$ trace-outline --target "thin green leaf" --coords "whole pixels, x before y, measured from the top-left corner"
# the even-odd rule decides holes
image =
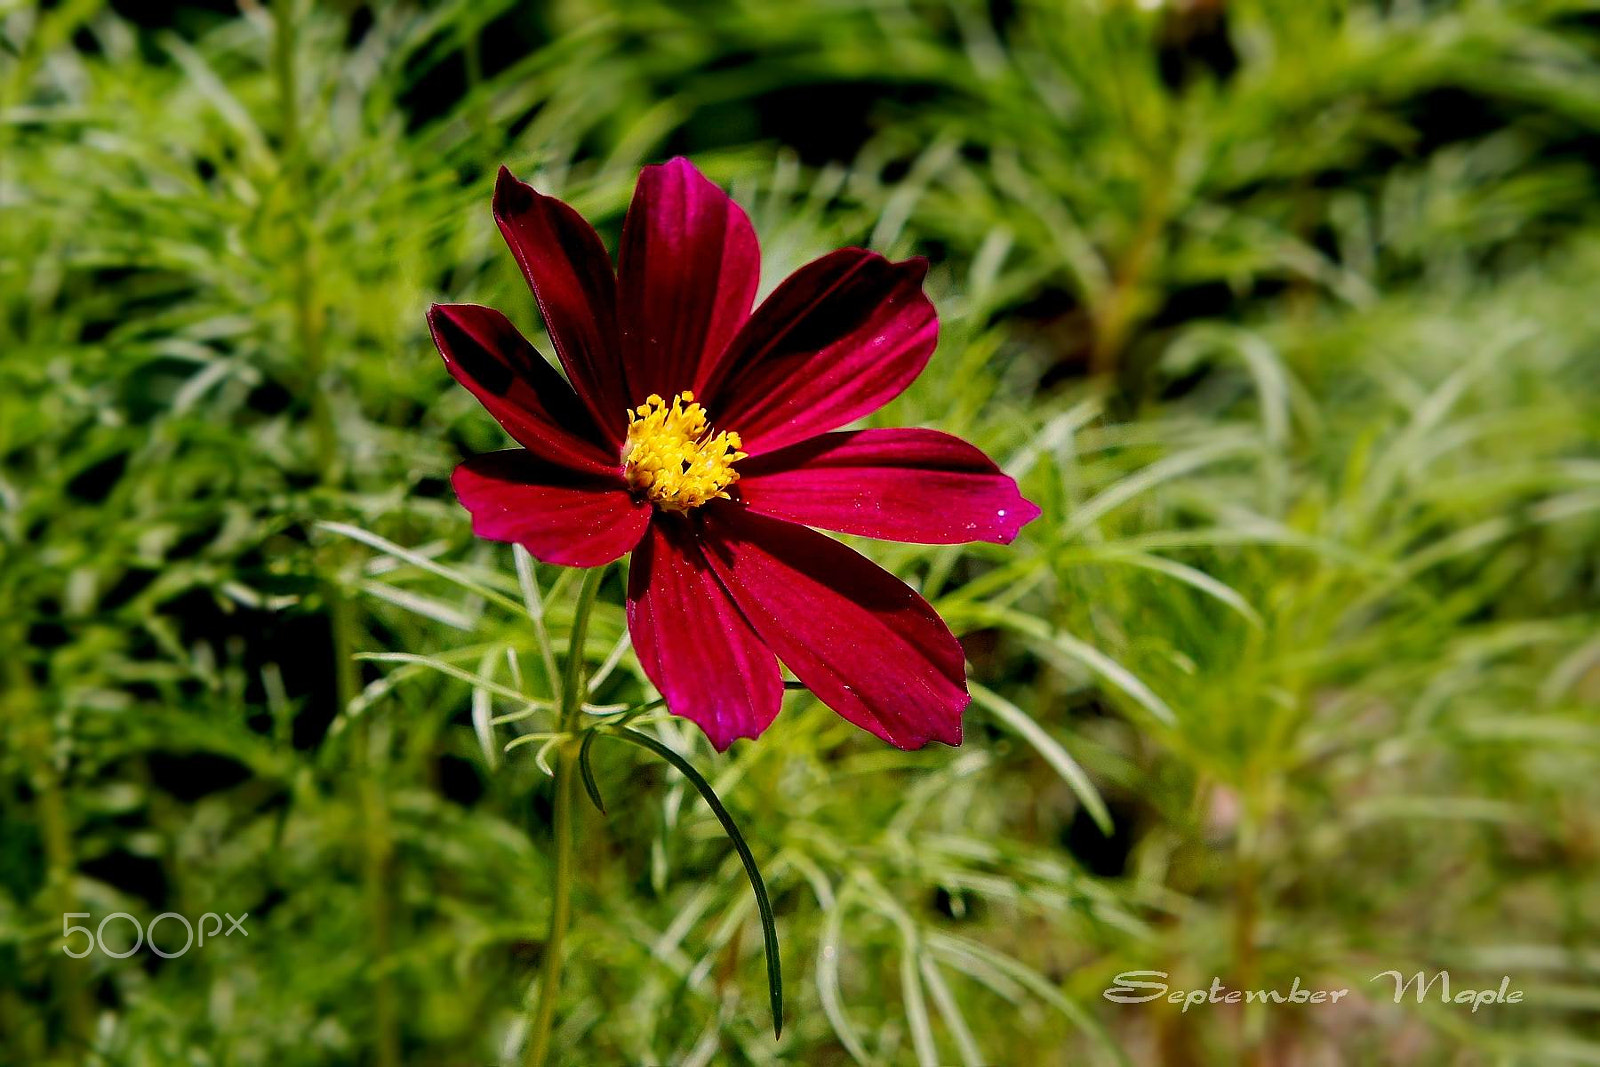
[[[513,557],[526,612],[531,621],[542,663],[553,695],[558,684],[558,675],[553,648],[545,622],[543,598],[538,583],[532,556],[521,545],[513,545]]]
[[[353,525],[337,522],[324,521],[316,523],[319,528],[363,543],[389,555],[441,577],[514,613],[522,613],[523,607],[514,600],[467,577],[460,572]]]
[[[623,727],[609,734],[649,750],[668,762],[694,785],[723,826],[744,865],[755,896],[762,924],[775,1038],[781,1037],[783,1016],[781,965],[774,917],[765,885],[752,853],[732,817],[707,781],[682,755],[651,736]]]
[[[932,1031],[927,1004],[923,991],[917,963],[918,953],[913,943],[909,941],[904,944],[901,955],[901,977],[903,1001],[905,1007],[907,1024],[910,1031],[919,1067],[941,1067],[937,1045]]]
[[[591,748],[597,736],[596,731],[591,729],[585,733],[579,752],[579,770],[584,787],[596,809],[603,815],[608,815],[595,778],[591,763]]]
[[[822,936],[819,940],[817,962],[817,981],[819,1000],[836,1036],[855,1061],[866,1066],[872,1060],[844,1008],[839,979],[839,965],[842,948],[842,922],[845,897],[841,894],[827,910],[827,915]]]
[[[960,1005],[944,978],[931,954],[922,951],[919,955],[922,976],[955,1041],[965,1067],[982,1067],[987,1062],[960,1009]]]
[[[987,709],[1032,746],[1057,772],[1077,796],[1103,834],[1110,836],[1113,830],[1110,814],[1100,794],[1076,760],[1027,713],[1007,699],[979,684],[969,681],[969,689],[975,702]]]
[[[358,585],[361,591],[393,604],[413,613],[462,631],[472,631],[476,626],[476,620],[471,616],[450,605],[414,592],[372,580],[364,580]]]
[[[1176,725],[1177,717],[1169,706],[1133,673],[1103,652],[1071,635],[1052,627],[1044,620],[1010,609],[988,605],[963,605],[958,610],[961,615],[1006,627],[1026,637],[1033,638],[1048,653],[1059,653],[1096,673],[1144,707],[1159,720],[1168,725]]]
[[[494,737],[494,722],[492,708],[492,695],[480,686],[473,686],[471,709],[473,727],[488,767],[492,771],[498,767],[499,755]],[[484,654],[480,662],[479,672],[481,676],[488,677],[498,656],[493,649]]]
[[[1053,983],[1020,962],[977,941],[939,932],[929,932],[927,939],[930,948],[943,954],[954,963],[964,957],[986,964],[1025,987],[1064,1015],[1095,1041],[1111,1060],[1125,1066],[1129,1061],[1116,1043],[1089,1011],[1065,994]]]
[[[1205,572],[1165,557],[1107,546],[1094,548],[1087,556],[1098,561],[1120,562],[1158,572],[1190,586],[1230,607],[1258,629],[1263,625],[1260,615],[1238,592]]]
[[[1111,485],[1073,511],[1061,531],[1062,538],[1075,537],[1091,527],[1102,517],[1148,490],[1216,462],[1259,450],[1259,444],[1250,440],[1223,442],[1172,455],[1149,465]]]
[[[550,708],[549,702],[530,700],[523,694],[507,686],[438,659],[410,653],[357,653],[353,658],[359,661],[409,664],[428,667],[504,698],[532,707]]]

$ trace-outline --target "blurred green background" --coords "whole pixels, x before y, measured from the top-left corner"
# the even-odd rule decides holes
[[[845,243],[929,257],[942,341],[927,375],[874,421],[959,432],[993,454],[1045,510],[1013,547],[862,546],[933,600],[967,646],[975,695],[962,748],[895,752],[796,693],[769,734],[718,758],[691,726],[649,725],[711,778],[752,844],[777,907],[790,1008],[774,1043],[750,887],[715,819],[676,773],[623,744],[595,747],[610,818],[582,810],[572,952],[556,1022],[563,1064],[1600,1063],[1600,5],[1558,1],[822,0],[201,4],[0,0],[0,1054],[12,1065],[486,1064],[518,1057],[549,917],[550,785],[525,737],[550,727],[527,703],[551,692],[523,595],[536,590],[557,647],[571,623],[575,578],[474,539],[446,481],[460,457],[505,445],[499,428],[444,372],[422,322],[434,299],[500,306],[549,354],[532,302],[488,215],[499,163],[593,218],[612,248],[638,167],[683,152],[748,207],[764,246],[764,291],[796,265]],[[177,956],[64,953],[63,914],[154,916],[248,912],[247,930]],[[1113,1005],[1100,992],[1128,969],[1167,970],[1174,988],[1351,987],[1338,1007]],[[651,697],[623,640],[620,568],[611,571],[586,649],[601,706]],[[1521,988],[1520,1005],[1397,1004],[1376,971],[1449,969],[1455,986]],[[133,938],[120,919],[103,937],[119,953]]]

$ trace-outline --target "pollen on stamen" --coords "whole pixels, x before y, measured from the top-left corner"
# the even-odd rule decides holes
[[[646,495],[655,506],[682,513],[716,499],[729,499],[728,487],[739,479],[733,463],[748,457],[736,432],[712,432],[707,414],[688,389],[678,393],[669,405],[656,393],[628,412],[629,424],[623,454],[624,476],[631,489]]]

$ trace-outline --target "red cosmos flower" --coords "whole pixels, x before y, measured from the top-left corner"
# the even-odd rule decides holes
[[[779,711],[783,690],[778,659],[838,714],[900,748],[961,741],[961,715],[968,702],[962,648],[928,603],[903,583],[846,546],[807,527],[912,543],[1008,542],[1040,512],[983,453],[953,436],[929,429],[835,430],[894,399],[923,369],[936,345],[937,315],[920,288],[928,265],[920,258],[897,263],[856,247],[835,251],[797,270],[752,312],[760,262],[756,237],[744,211],[684,159],[644,169],[626,218],[616,272],[598,235],[573,209],[500,171],[494,197],[494,217],[529,282],[566,375],[565,382],[500,312],[474,305],[434,305],[427,318],[447,368],[524,448],[477,456],[459,465],[452,482],[480,537],[518,543],[545,562],[591,568],[633,551],[627,597],[628,626],[639,660],[672,712],[697,722],[717,748],[762,733]]]

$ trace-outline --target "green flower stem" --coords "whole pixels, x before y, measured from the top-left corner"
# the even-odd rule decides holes
[[[561,725],[564,732],[572,732],[576,725],[585,696],[584,651],[589,620],[606,567],[596,567],[587,571],[577,597],[569,641],[560,708]]]
[[[1240,796],[1241,811],[1237,826],[1234,907],[1234,961],[1239,989],[1249,989],[1258,986],[1259,961],[1256,942],[1260,913],[1260,895],[1258,853],[1259,810],[1253,783],[1246,783]],[[1239,1016],[1240,1062],[1248,1067],[1257,1067],[1264,1062],[1261,1022],[1258,1017],[1247,1011]]]
[[[317,284],[315,228],[308,221],[312,208],[302,149],[295,28],[302,17],[299,0],[274,0],[271,6],[274,33],[272,60],[280,113],[278,157],[294,251],[292,260],[294,329],[303,360],[316,469],[323,487],[343,488],[345,468],[336,420],[328,393],[325,316]],[[368,720],[358,721],[353,744],[360,783],[358,794],[363,855],[362,881],[369,923],[371,953],[379,964],[372,995],[372,1026],[378,1067],[399,1067],[402,1061],[399,1006],[390,959],[393,949],[391,871],[394,850],[385,795],[367,764],[373,758]],[[334,652],[337,701],[341,714],[347,713],[361,687],[354,657],[358,620],[340,579],[338,560],[346,554],[335,544],[323,560],[323,584]]]
[[[526,1047],[525,1063],[531,1067],[542,1067],[548,1055],[563,962],[564,939],[569,922],[573,858],[572,824],[576,774],[576,756],[568,737],[555,749],[555,794],[553,815],[555,852],[553,870],[551,923],[543,958],[539,994]],[[586,573],[575,606],[559,706],[560,730],[570,736],[576,727],[584,699],[584,652],[590,615],[605,569],[597,566]]]
[[[74,827],[66,793],[52,748],[52,719],[43,708],[26,664],[11,656],[0,671],[0,726],[15,743],[31,773],[27,779],[35,793],[35,806],[45,853],[46,879],[36,901],[50,930],[59,932],[62,914],[77,911],[78,903],[75,887],[77,861],[74,852]],[[91,985],[87,962],[56,951],[53,963],[55,987],[61,999],[66,1047],[76,1052],[90,1043],[95,1011],[89,996]],[[8,648],[23,647],[23,634],[0,626]],[[18,1049],[26,1035],[19,1031]]]

